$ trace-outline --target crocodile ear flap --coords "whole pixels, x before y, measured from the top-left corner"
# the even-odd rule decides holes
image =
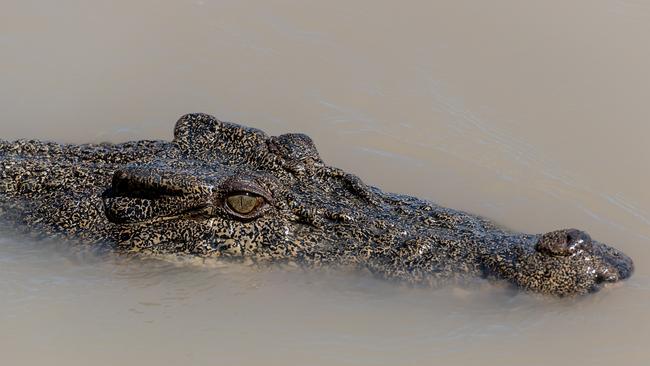
[[[174,142],[186,153],[196,158],[208,160],[243,158],[250,156],[261,146],[265,145],[268,138],[264,132],[258,129],[250,128],[227,122],[221,121],[210,115],[201,113],[183,115],[176,123],[174,131]]]

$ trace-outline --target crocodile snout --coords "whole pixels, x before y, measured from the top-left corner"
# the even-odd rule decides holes
[[[592,240],[590,236],[585,232],[577,229],[565,229],[551,232],[541,235],[538,240],[535,247],[536,251],[551,257],[569,257],[570,260],[575,261],[576,268],[583,268],[593,277],[594,290],[597,290],[602,284],[618,282],[630,277],[634,268],[632,260],[626,255],[620,251],[605,244]]]

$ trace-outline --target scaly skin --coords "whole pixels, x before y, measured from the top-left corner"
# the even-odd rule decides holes
[[[138,141],[119,144],[71,145],[34,141],[0,142],[0,219],[23,233],[41,237],[70,239],[87,244],[108,244],[118,252],[149,254],[185,254],[206,257],[247,258],[255,262],[290,261],[309,267],[327,265],[366,269],[384,278],[435,286],[477,277],[505,280],[523,289],[560,296],[583,294],[597,290],[605,283],[629,278],[633,270],[632,260],[619,251],[590,239],[586,233],[574,229],[560,230],[541,235],[514,233],[498,227],[484,219],[409,196],[386,193],[365,184],[356,176],[324,164],[310,138],[301,134],[287,134],[271,138],[262,131],[220,121],[206,114],[191,114],[182,117],[176,124],[174,141]]]

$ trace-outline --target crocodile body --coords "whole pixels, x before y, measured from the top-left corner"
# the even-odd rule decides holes
[[[506,281],[526,290],[561,296],[589,293],[630,276],[633,270],[632,260],[621,252],[594,240],[581,230],[565,229],[542,234],[524,234],[505,230],[482,218],[405,195],[387,193],[365,184],[356,176],[325,164],[308,136],[301,134],[270,136],[259,130],[221,121],[207,114],[188,114],[176,123],[173,141],[139,141],[116,144],[96,144],[76,145],[28,140],[9,142],[0,140],[0,219],[22,233],[42,237],[68,239],[87,244],[104,244],[121,253],[158,254],[176,254],[243,259],[261,263],[291,261],[306,267],[345,266],[367,270],[383,278],[434,286],[479,277]]]

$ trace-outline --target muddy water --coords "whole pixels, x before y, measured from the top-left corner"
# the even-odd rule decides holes
[[[83,253],[58,243],[31,243],[5,237],[0,240],[0,352],[3,364],[113,364],[372,365],[484,364],[489,365],[576,365],[647,364],[650,296],[650,171],[650,110],[650,5],[642,1],[569,0],[533,3],[510,0],[482,1],[413,1],[405,5],[373,1],[117,1],[101,4],[66,0],[57,2],[4,0],[0,17],[0,137],[7,139],[31,137],[67,142],[116,141],[144,138],[169,138],[177,116],[197,110],[261,128],[273,134],[300,130],[313,136],[325,161],[360,175],[365,181],[389,190],[425,197],[445,205],[474,212],[521,231],[542,232],[562,227],[579,227],[633,256],[638,270],[623,286],[578,300],[541,299],[503,289],[410,289],[368,278],[332,273],[296,273],[208,263],[131,262],[105,254]]]

